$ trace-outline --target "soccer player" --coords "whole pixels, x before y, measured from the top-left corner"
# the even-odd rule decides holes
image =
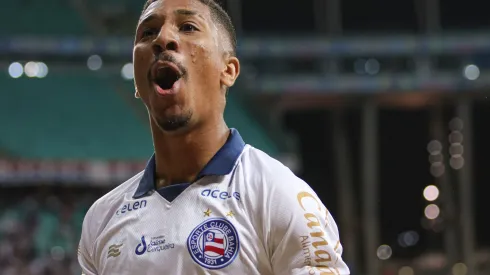
[[[299,274],[351,274],[341,257],[342,249],[336,224],[331,215],[312,189],[283,165],[263,152],[245,143],[237,130],[228,128],[223,117],[228,89],[233,85],[240,72],[240,63],[236,56],[236,39],[234,29],[229,17],[219,5],[209,0],[150,0],[146,4],[138,22],[133,51],[136,95],[147,106],[153,139],[155,153],[150,159],[145,170],[120,185],[94,203],[84,219],[78,259],[85,275],[183,274],[231,274],[236,275]]]

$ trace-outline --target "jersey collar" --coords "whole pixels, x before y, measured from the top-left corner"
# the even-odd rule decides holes
[[[236,162],[245,147],[245,143],[239,133],[236,129],[231,129],[231,134],[227,141],[213,157],[197,176],[196,180],[206,176],[221,176],[229,174],[232,172]],[[155,181],[155,155],[153,155],[148,162],[138,187],[133,197],[136,199],[146,196],[155,189],[154,185]]]

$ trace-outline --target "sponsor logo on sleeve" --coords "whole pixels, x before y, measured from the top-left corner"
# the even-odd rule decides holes
[[[238,254],[239,250],[239,239],[237,231],[231,222],[222,218],[212,218],[205,221],[193,229],[187,240],[187,248],[193,260],[199,265],[208,269],[220,269],[225,267],[232,263]]]
[[[338,274],[338,270],[333,266],[332,259],[332,255],[330,255],[328,247],[330,245],[326,239],[325,232],[320,219],[323,219],[318,214],[322,213],[322,204],[316,196],[308,192],[301,192],[297,194],[297,200],[301,208],[304,212],[304,216],[306,225],[309,230],[308,234],[304,236],[300,236],[301,247],[304,255],[304,264],[308,266],[314,266],[311,270],[317,270],[325,274]]]
[[[109,245],[109,249],[107,258],[114,257],[114,258],[118,257],[121,253],[120,248],[124,245],[122,244],[114,244],[110,246]]]

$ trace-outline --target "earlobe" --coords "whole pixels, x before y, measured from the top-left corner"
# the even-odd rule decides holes
[[[223,85],[229,88],[233,86],[240,73],[240,64],[239,59],[233,56],[229,56],[226,61],[226,65],[223,71],[222,72],[221,81]]]

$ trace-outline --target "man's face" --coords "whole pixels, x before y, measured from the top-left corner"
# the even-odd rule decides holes
[[[138,24],[133,55],[135,78],[135,83],[137,94],[145,103],[154,122],[163,130],[168,132],[185,129],[198,124],[206,119],[222,115],[225,104],[224,88],[232,85],[238,75],[239,69],[239,64],[236,58],[229,56],[226,51],[227,43],[221,41],[228,38],[214,22],[209,7],[195,0],[162,0],[152,3],[143,13]]]

